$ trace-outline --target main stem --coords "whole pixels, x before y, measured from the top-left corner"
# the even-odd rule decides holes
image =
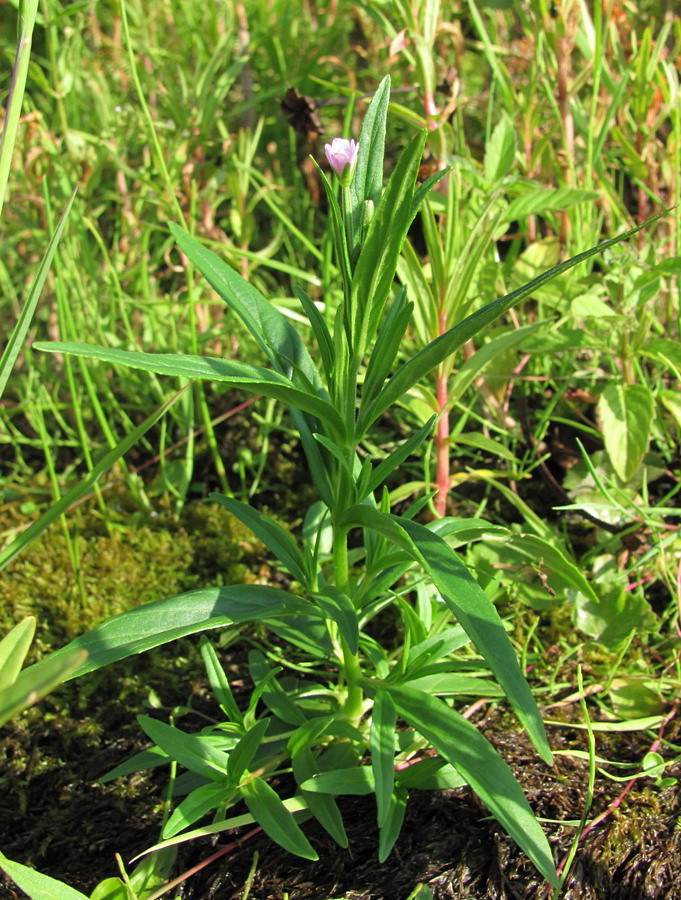
[[[342,667],[347,689],[345,701],[343,706],[344,712],[351,725],[358,726],[362,716],[363,694],[360,684],[362,673],[358,654],[353,654],[343,636],[339,634],[339,641],[342,653]],[[333,548],[334,572],[336,588],[347,594],[349,587],[349,572],[346,529],[335,527],[334,531]]]

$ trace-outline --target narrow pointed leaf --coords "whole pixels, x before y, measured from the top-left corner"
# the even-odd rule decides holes
[[[0,868],[9,875],[19,888],[25,892],[32,900],[88,900],[87,896],[58,880],[9,859],[0,852]]]
[[[350,186],[351,210],[353,225],[353,233],[356,239],[355,246],[349,248],[352,254],[360,239],[363,207],[365,201],[371,201],[376,208],[380,201],[383,182],[384,150],[385,144],[386,123],[390,92],[390,76],[386,75],[379,85],[363,118],[359,136],[359,149],[357,161]]]
[[[379,846],[378,855],[379,863],[383,863],[389,855],[400,833],[405,815],[408,796],[407,790],[402,785],[396,785],[395,789],[389,800],[385,818],[379,829]]]
[[[405,460],[416,452],[431,432],[436,417],[433,416],[417,431],[395,449],[383,460],[376,467],[368,481],[364,496],[376,490],[395,469],[399,468]]]
[[[255,288],[247,282],[223,260],[172,222],[169,227],[179,246],[215,290],[242,320],[278,372],[292,377],[295,384],[295,374],[286,362],[290,361],[319,391],[323,390],[319,373],[294,326]]]
[[[392,806],[394,783],[396,711],[392,697],[388,691],[378,691],[374,699],[370,736],[371,764],[374,777],[377,808],[377,819],[379,827],[384,826],[388,820]]]
[[[443,598],[490,667],[513,707],[538,752],[548,764],[552,759],[542,719],[526,680],[520,670],[514,650],[507,636],[496,608],[477,583],[462,560],[442,539],[427,528],[414,522],[383,513],[363,505],[351,508],[342,520],[342,524],[357,525],[378,531],[406,552],[422,566]]]
[[[396,781],[408,789],[429,790],[449,790],[465,786],[467,782],[454,766],[446,762],[445,758],[435,757],[426,757],[396,772]]]
[[[318,856],[291,814],[271,786],[260,778],[256,778],[242,786],[242,791],[245,803],[254,819],[271,839],[288,851],[305,859],[317,860]]]
[[[137,719],[141,727],[150,739],[183,767],[211,781],[224,783],[229,755],[217,749],[199,735],[190,734],[168,724],[145,715],[138,715]]]
[[[200,651],[212,691],[222,710],[229,721],[239,725],[243,725],[243,716],[236,703],[226,674],[211,643],[206,637],[202,636],[200,640]]]
[[[34,616],[28,616],[12,628],[6,636],[0,642],[0,691],[14,683],[22,667],[34,636],[36,620]]]
[[[76,193],[74,189],[45,252],[18,319],[0,359],[0,397],[3,392],[15,361],[22,347],[54,256]]]
[[[170,838],[189,827],[209,812],[223,805],[233,792],[226,783],[218,783],[212,782],[201,786],[190,793],[175,807],[162,832],[162,837],[166,839]]]
[[[227,764],[227,775],[232,783],[237,784],[252,761],[255,754],[263,740],[270,723],[271,719],[261,719],[253,725],[239,741],[234,749],[230,751]]]
[[[236,585],[227,587],[196,590],[147,604],[117,615],[73,641],[47,658],[23,670],[24,673],[41,673],[56,660],[75,650],[86,650],[90,656],[68,677],[75,678],[117,661],[189,635],[220,627],[284,616],[315,612],[311,604],[284,591],[260,585]]]
[[[355,766],[350,768],[337,769],[319,774],[305,781],[301,786],[304,790],[335,795],[367,795],[373,793],[375,789],[375,780],[371,768],[367,766]]]
[[[156,354],[137,351],[127,351],[74,342],[35,343],[35,349],[90,358],[113,364],[126,366],[158,374],[228,384],[248,392],[260,394],[280,401],[311,414],[325,422],[333,433],[343,436],[344,426],[341,418],[331,403],[319,396],[295,386],[289,378],[275,371],[237,361],[183,354]]]
[[[351,326],[353,351],[361,358],[377,330],[380,317],[392,286],[402,244],[413,219],[411,208],[414,186],[426,136],[426,132],[420,132],[401,155],[392,173],[370,226],[353,274],[351,307],[353,320]]]
[[[610,247],[631,237],[669,212],[665,210],[644,223],[618,236],[608,240],[557,265],[533,279],[525,285],[475,311],[465,319],[437,338],[408,360],[390,380],[380,394],[360,416],[358,422],[358,434],[364,434],[369,426],[382,413],[403,397],[411,387],[430,373],[449,356],[502,314],[562,273]]]
[[[285,567],[289,572],[301,585],[306,586],[310,583],[305,561],[302,554],[292,537],[279,525],[258,512],[248,505],[216,493],[208,495],[225,508],[243,524],[252,531]]]
[[[343,823],[341,814],[334,798],[330,795],[305,791],[301,789],[302,794],[311,812],[320,824],[343,849],[348,849],[348,840]],[[305,748],[293,755],[292,762],[293,773],[299,786],[305,781],[320,771],[316,760],[313,754],[309,749]]]
[[[509,834],[525,852],[546,880],[556,887],[558,883],[549,844],[527,801],[523,792],[508,766],[489,743],[471,723],[440,700],[420,691],[405,687],[386,687],[392,694],[399,715],[433,745],[436,751],[456,768]]]
[[[45,658],[38,666],[32,666],[22,670],[10,686],[0,690],[0,726],[25,709],[34,704],[40,699],[70,677],[87,659],[87,653],[81,649],[62,655],[54,654]]]
[[[325,373],[328,381],[333,373],[334,365],[334,357],[333,340],[324,319],[314,303],[304,290],[299,285],[294,285],[294,290],[307,316],[316,339]]]

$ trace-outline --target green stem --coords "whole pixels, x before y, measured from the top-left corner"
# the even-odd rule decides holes
[[[341,636],[340,643],[343,654],[343,666],[347,689],[344,710],[347,719],[353,726],[358,727],[362,716],[363,694],[360,684],[362,673],[358,654],[352,654],[345,641]]]
[[[344,704],[344,712],[349,722],[357,728],[362,717],[363,693],[360,684],[362,673],[359,656],[351,651],[343,637],[339,634],[339,643],[342,653],[342,669],[347,688],[346,696]],[[347,530],[336,528],[334,532],[333,556],[334,562],[334,573],[336,586],[339,590],[347,592],[349,588],[349,570],[347,546]]]
[[[354,255],[355,242],[354,237],[354,227],[352,215],[352,202],[350,188],[341,186],[341,208],[346,238],[351,264],[354,267],[355,260]]]

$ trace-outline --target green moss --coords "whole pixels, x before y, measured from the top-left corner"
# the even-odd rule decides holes
[[[112,534],[106,534],[98,511],[93,507],[83,507],[69,516],[70,540],[77,559],[75,567],[64,532],[58,523],[50,528],[9,566],[0,572],[0,634],[5,633],[19,620],[30,614],[37,616],[38,626],[33,653],[43,653],[62,645],[105,619],[136,606],[202,586],[248,582],[255,577],[250,573],[261,545],[225,510],[214,503],[197,503],[187,507],[179,523],[162,513],[155,518],[125,517],[124,525],[113,524]],[[12,510],[4,523],[0,518],[0,531],[17,528],[16,510]]]

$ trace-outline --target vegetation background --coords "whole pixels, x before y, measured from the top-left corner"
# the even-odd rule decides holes
[[[418,127],[430,130],[423,176],[451,164],[448,186],[414,228],[399,272],[417,306],[406,357],[448,321],[570,256],[669,207],[672,211],[643,232],[533,294],[487,341],[513,329],[514,341],[491,363],[472,345],[382,421],[365,450],[376,458],[443,406],[451,411],[424,458],[406,464],[391,490],[396,506],[435,486],[431,514],[474,514],[513,528],[517,537],[468,549],[467,559],[504,612],[513,614],[513,638],[565,756],[549,781],[515,750],[497,701],[470,710],[525,772],[557,844],[566,850],[586,806],[593,803],[573,883],[573,896],[672,896],[681,890],[677,822],[679,640],[681,545],[678,535],[681,236],[681,22],[671,3],[498,2],[235,2],[199,4],[177,0],[40,3],[0,235],[0,323],[9,335],[72,190],[79,187],[29,333],[0,405],[0,527],[7,546],[179,387],[141,373],[32,352],[35,339],[75,339],[117,347],[255,358],[248,334],[223,316],[223,306],[175,248],[166,224],[181,222],[301,324],[293,284],[301,284],[331,321],[340,295],[323,198],[309,155],[324,166],[323,143],[336,135],[356,136],[366,98],[388,70],[394,80],[387,155],[394,160]],[[307,499],[297,439],[280,407],[210,386],[187,390],[94,490],[0,572],[0,634],[29,613],[39,617],[35,653],[43,654],[115,612],[196,585],[279,578],[263,550],[234,520],[202,499],[214,488],[247,500],[297,530]],[[189,642],[171,659],[159,652],[120,668],[119,682],[97,676],[57,692],[2,733],[1,844],[6,853],[86,889],[109,872],[115,851],[131,856],[153,838],[162,785],[92,787],[92,782],[140,741],[133,718],[139,706],[207,709],[197,656]],[[494,871],[484,855],[490,831],[469,801],[470,844],[402,849],[423,862],[392,882],[369,861],[349,874],[296,873],[262,843],[260,861],[250,876],[251,848],[229,876],[243,896],[248,875],[253,895],[405,897],[416,883],[429,880],[437,896],[495,896],[529,877],[506,843]],[[0,17],[1,95],[8,92],[16,46],[16,10],[7,2]],[[590,772],[581,695],[588,695],[599,772]],[[587,575],[599,604],[574,588],[573,571]],[[577,691],[576,663],[584,672],[584,691]]]

